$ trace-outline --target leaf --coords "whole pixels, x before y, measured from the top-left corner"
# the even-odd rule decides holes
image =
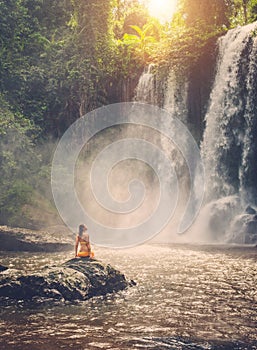
[[[130,25],[130,27],[136,31],[138,33],[139,37],[142,37],[143,33],[143,31],[139,26],[135,25]]]

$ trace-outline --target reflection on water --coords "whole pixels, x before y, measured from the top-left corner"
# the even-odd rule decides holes
[[[174,349],[211,348],[209,344],[214,341],[230,341],[235,345],[239,341],[249,344],[249,348],[256,349],[257,339],[256,329],[257,323],[257,266],[256,261],[257,249],[248,247],[218,247],[212,246],[204,247],[173,245],[169,246],[146,245],[126,250],[106,250],[102,248],[95,248],[97,258],[112,265],[122,271],[128,278],[135,279],[137,286],[117,294],[101,298],[97,297],[85,302],[73,303],[43,304],[39,306],[25,305],[21,303],[15,306],[9,306],[1,310],[0,332],[1,349],[115,349]],[[55,264],[73,257],[72,253],[36,255],[31,253],[9,254],[3,253],[1,264],[20,270],[32,271],[42,266]],[[180,339],[196,340],[199,347],[187,346]]]

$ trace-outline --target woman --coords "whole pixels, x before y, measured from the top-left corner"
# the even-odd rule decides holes
[[[89,234],[87,233],[87,229],[86,225],[82,224],[80,225],[79,226],[79,232],[76,238],[75,247],[75,257],[94,257],[94,253],[91,250],[91,246],[89,240]]]

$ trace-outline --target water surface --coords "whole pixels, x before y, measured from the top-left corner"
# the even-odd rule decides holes
[[[165,245],[144,245],[136,248],[121,250],[111,250],[95,248],[96,258],[112,265],[137,282],[137,286],[116,294],[105,297],[97,297],[85,302],[74,303],[60,302],[54,304],[44,303],[40,305],[33,305],[21,303],[1,308],[0,335],[1,349],[149,349],[200,349],[220,348],[223,343],[227,344],[224,348],[257,349],[257,284],[257,248],[249,247]],[[2,263],[20,272],[36,270],[42,266],[55,264],[73,257],[72,252],[63,254],[1,253]]]

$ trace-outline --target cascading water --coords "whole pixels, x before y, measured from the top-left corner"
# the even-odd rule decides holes
[[[205,228],[213,231],[211,235],[206,235],[207,239],[222,240],[251,243],[257,241],[257,213],[253,209],[245,214],[244,209],[249,205],[257,205],[257,183],[256,179],[257,169],[257,62],[257,23],[253,23],[246,26],[233,29],[219,39],[218,44],[219,53],[217,63],[216,74],[209,102],[209,107],[205,117],[206,125],[201,146],[202,157],[204,162],[205,172],[206,201],[208,205],[204,210],[203,219],[206,223]],[[170,72],[169,76],[164,80],[165,89],[161,107],[169,111],[171,115],[178,118],[188,126],[189,89],[185,79],[180,83],[174,73]],[[140,79],[136,93],[136,100],[153,104],[158,104],[156,80],[150,65]],[[232,231],[235,226],[238,228],[237,239]],[[172,127],[171,123],[167,120],[167,127]]]
[[[157,105],[162,108],[168,111],[172,116],[177,118],[183,122],[183,123],[187,124],[188,110],[187,104],[188,96],[188,83],[185,78],[178,78],[177,74],[172,70],[171,70],[166,78],[166,81],[161,83],[162,89],[158,84],[156,74],[154,71],[155,66],[151,64],[145,68],[145,69],[139,80],[135,95],[135,101],[142,102]]]
[[[256,39],[254,33],[257,24],[255,23],[249,25],[231,30],[223,37],[219,41],[219,58],[216,76],[210,101],[210,106],[206,116],[206,128],[204,134],[202,145],[202,153],[205,165],[206,179],[206,190],[207,200],[213,199],[240,193],[243,191],[247,194],[246,200],[249,200],[250,191],[256,193],[257,185],[254,180],[257,168],[256,161],[256,152],[257,142],[253,139],[256,132],[256,122],[257,118],[256,101],[256,80],[257,76],[256,61]]]
[[[183,78],[178,79],[176,73],[172,70],[171,70],[168,77],[166,85],[167,85],[164,95],[164,103],[163,107],[175,117],[182,121],[183,123],[187,124],[188,112],[187,99],[188,101],[188,82]]]
[[[154,66],[155,65],[151,64],[145,68],[143,73],[140,78],[139,81],[138,85],[136,89],[136,93],[135,100],[141,102],[143,102],[151,104],[157,104],[157,99],[156,82],[155,75],[153,72]]]
[[[139,102],[147,103],[161,107],[167,111],[165,122],[165,129],[168,134],[173,134],[173,130],[176,130],[177,123],[186,126],[188,123],[188,109],[187,105],[188,97],[188,90],[189,86],[186,78],[178,75],[173,69],[166,76],[165,80],[160,83],[158,73],[158,69],[153,65],[149,65],[144,71],[139,81],[136,91],[135,100]],[[197,193],[195,180],[202,170],[201,166],[198,168],[192,156],[192,150],[191,137],[190,133],[181,133],[177,135],[179,139],[177,143],[163,135],[152,136],[151,142],[156,143],[169,158],[176,175],[176,180],[179,184],[179,200],[177,204],[176,212],[172,220],[172,224],[159,239],[169,240],[171,235],[170,232],[175,233],[187,205],[188,213],[194,212],[193,206],[198,207],[199,203],[202,199],[202,192]],[[173,184],[175,180],[169,172],[165,176],[167,182]],[[156,159],[159,168],[161,169],[162,165],[159,159]],[[179,143],[184,146],[182,155]],[[191,171],[189,175],[189,164],[190,162]],[[191,201],[189,205],[189,198]],[[174,226],[176,229],[174,232]]]
[[[243,196],[250,199],[255,205],[257,201],[257,185],[256,181],[257,169],[257,139],[256,141],[257,133],[257,58],[257,37],[252,37],[252,42],[251,51],[249,59],[249,68],[247,76],[247,85],[246,98],[245,121],[245,132],[243,144],[244,144],[242,155],[242,163],[240,169],[239,175],[240,183],[240,189]]]
[[[209,109],[206,115],[206,128],[203,136],[202,149],[206,178],[206,199],[209,203],[205,209],[205,219],[208,223],[214,239],[238,243],[253,243],[257,241],[257,221],[256,212],[253,208],[243,209],[249,204],[256,205],[257,185],[256,179],[257,169],[257,101],[256,88],[257,70],[256,57],[257,51],[256,22],[243,27],[239,27],[229,31],[226,35],[219,40],[219,57],[216,76],[210,100]]]

